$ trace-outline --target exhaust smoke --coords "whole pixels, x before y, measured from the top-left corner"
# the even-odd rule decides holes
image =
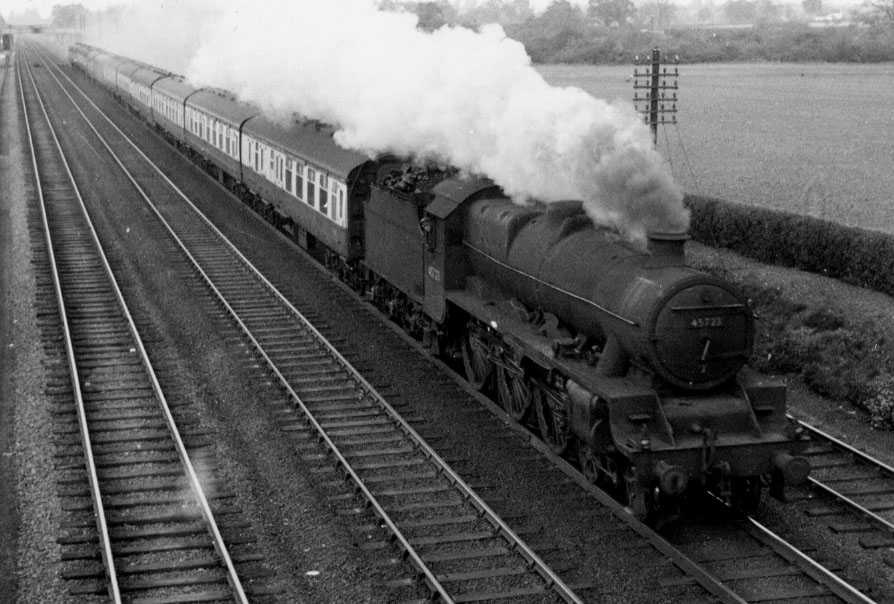
[[[275,119],[290,120],[296,114],[334,124],[338,144],[374,155],[385,152],[455,166],[466,172],[488,175],[519,203],[534,199],[549,202],[580,198],[594,222],[614,228],[644,247],[647,231],[686,231],[689,217],[680,191],[661,156],[653,149],[649,132],[629,102],[599,100],[577,88],[549,86],[534,68],[522,44],[507,38],[501,27],[492,24],[475,31],[459,27],[445,27],[430,33],[417,29],[415,14],[381,11],[372,0],[340,0],[336,2],[301,0],[186,2],[181,0],[158,7],[132,7],[122,18],[114,36],[102,35],[90,42],[123,55],[153,63],[184,74],[195,84],[223,87],[256,104]]]

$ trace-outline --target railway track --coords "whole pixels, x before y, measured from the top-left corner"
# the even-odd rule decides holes
[[[719,597],[725,601],[760,601],[770,598],[799,598],[803,601],[843,601],[864,602],[870,600],[836,576],[835,572],[822,567],[767,531],[753,520],[741,519],[732,522],[735,526],[728,537],[719,537],[712,527],[702,534],[706,540],[726,544],[719,548],[727,553],[681,544],[691,557],[709,569],[700,576],[696,571],[680,582],[702,582],[722,584]],[[293,385],[290,380],[313,382],[322,377],[328,384],[304,396],[313,403],[306,411],[313,411],[315,396],[326,397],[335,396],[341,403],[329,409],[331,421],[313,422],[325,430],[325,424],[357,434],[371,434],[360,431],[376,425],[366,421],[374,415],[364,396],[345,392],[348,381],[357,381],[350,376],[342,376],[322,368],[317,372],[291,374],[290,370],[312,359],[310,349],[320,345],[306,339],[298,323],[281,331],[282,322],[290,320],[291,308],[269,316],[258,298],[253,298],[248,302],[234,306],[222,300],[221,304],[229,314],[236,315],[241,308],[250,314],[243,320],[235,320],[248,333],[259,326],[274,336],[265,349],[264,342],[253,335],[247,335],[258,355],[293,398],[301,399],[301,390]],[[289,364],[287,347],[284,342],[297,341],[304,349],[299,352],[299,357]],[[218,293],[222,299],[228,293],[242,289],[242,285],[230,287],[227,283]],[[387,476],[392,472],[393,466],[385,465],[378,468]],[[735,557],[729,553],[743,547],[747,554]],[[473,530],[466,533],[463,538],[473,538]],[[361,400],[359,409],[351,402]],[[686,561],[678,562],[679,566],[686,567]],[[754,564],[759,567],[742,570]]]
[[[50,294],[55,302],[65,353],[62,373],[68,378],[58,385],[75,405],[56,414],[60,424],[56,431],[62,464],[61,488],[66,497],[67,533],[61,540],[68,565],[64,575],[79,582],[70,589],[76,595],[107,593],[113,602],[147,600],[156,602],[219,599],[247,602],[246,591],[232,559],[138,331],[101,246],[29,67],[18,61],[17,76],[27,132],[36,195],[39,199],[48,264],[43,281],[51,283]]]
[[[160,171],[150,176],[158,183],[160,174],[168,187],[167,196],[143,187],[134,172],[124,164],[144,157],[134,144],[127,153],[114,149],[95,125],[81,109],[77,110],[116,160],[217,299],[248,340],[257,355],[316,432],[340,468],[348,476],[428,585],[431,592],[445,601],[475,601],[512,598],[573,602],[582,601],[401,417],[300,312],[286,300]]]
[[[799,421],[799,425],[812,437],[813,445],[804,453],[810,460],[813,471],[808,483],[797,489],[793,489],[791,505],[816,522],[824,524],[838,540],[850,542],[855,550],[880,559],[882,566],[894,569],[894,468],[864,452],[807,423]],[[894,585],[880,597],[894,600]]]
[[[861,516],[867,523],[862,527],[854,527],[853,532],[864,532],[873,534],[861,540],[866,548],[877,548],[894,547],[894,468],[815,427],[799,421],[799,425],[809,433],[815,444],[806,453],[814,470],[809,482],[810,488]],[[817,508],[812,513],[816,516],[837,516],[840,512],[832,509],[824,510]]]

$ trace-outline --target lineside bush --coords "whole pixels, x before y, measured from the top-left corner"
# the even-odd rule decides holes
[[[762,262],[796,268],[825,275],[859,286],[894,295],[894,236],[884,233],[846,226],[817,218],[706,197],[690,195],[684,200],[693,214],[689,233],[696,240],[711,246],[727,248]]]
[[[713,271],[720,276],[737,284],[749,299],[760,322],[750,364],[764,373],[798,375],[812,391],[835,400],[848,402],[867,411],[873,427],[894,430],[894,360],[884,336],[870,323],[850,320],[839,309],[811,306],[787,298],[779,289],[766,286],[754,274],[738,278],[721,270]]]

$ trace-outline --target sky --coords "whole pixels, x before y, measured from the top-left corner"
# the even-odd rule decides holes
[[[35,9],[44,17],[49,17],[53,5],[60,4],[77,3],[79,0],[0,0],[0,14],[7,19],[11,13],[21,13],[28,10]],[[117,4],[152,4],[165,5],[165,0],[120,0],[80,0],[81,4],[92,10],[105,8]],[[529,0],[534,8],[540,10],[549,5],[554,0]],[[474,4],[477,0],[456,0],[455,4],[462,5]],[[585,5],[588,0],[571,0],[574,4]]]
[[[166,3],[170,5],[189,4],[191,0],[0,0],[0,15],[7,19],[11,13],[19,14],[29,10],[35,10],[44,17],[49,17],[53,6],[57,4],[80,3],[90,10],[102,9],[117,4],[139,4],[144,6],[155,5],[163,7]],[[825,0],[824,5],[838,9],[846,7],[859,5],[864,0]],[[543,10],[555,0],[528,0],[532,7],[536,10]],[[452,0],[454,4],[460,7],[476,4],[485,0]],[[791,3],[798,4],[801,0],[774,0],[782,4]],[[569,0],[574,4],[585,6],[589,0]],[[692,0],[670,0],[673,4],[689,4]],[[639,5],[646,0],[634,0],[635,4]],[[715,0],[715,4],[721,4],[726,0]],[[339,1],[341,0],[320,0],[322,2]]]
[[[43,17],[49,17],[53,6],[59,4],[78,3],[65,0],[0,0],[0,13],[4,18],[8,18],[12,13],[20,14],[26,11],[35,10]],[[120,0],[79,0],[87,9],[101,9],[114,4],[121,4]],[[129,0],[127,3],[135,2],[137,0]]]

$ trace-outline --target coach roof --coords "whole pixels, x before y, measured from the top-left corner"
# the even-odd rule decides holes
[[[170,76],[170,72],[151,67],[144,66],[139,68],[130,75],[131,80],[147,87],[151,86],[154,82],[160,78]]]
[[[312,164],[325,169],[342,180],[346,180],[350,172],[370,159],[365,154],[340,147],[333,138],[333,129],[318,122],[293,120],[291,124],[276,121],[262,116],[251,119],[244,128],[245,134],[259,138]]]
[[[259,113],[258,109],[247,103],[238,101],[230,92],[214,88],[200,88],[187,99],[187,105],[232,124],[237,127],[246,119]]]
[[[186,97],[196,90],[194,86],[185,81],[181,76],[173,75],[157,81],[153,87],[153,90],[158,91],[182,103]]]

